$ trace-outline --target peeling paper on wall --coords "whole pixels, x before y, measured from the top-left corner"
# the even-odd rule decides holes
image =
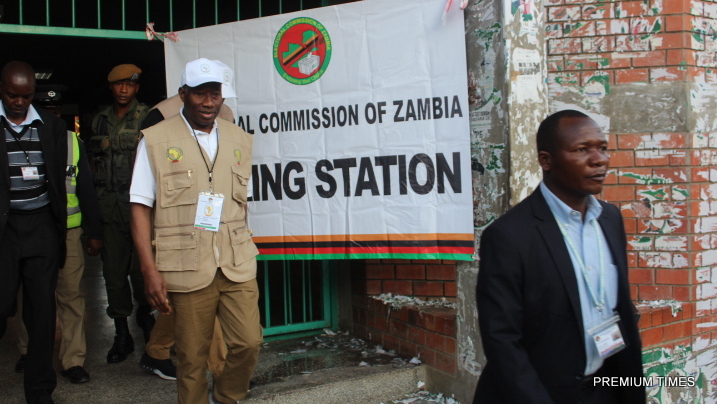
[[[637,306],[638,308],[642,307],[659,308],[666,307],[670,307],[672,312],[672,316],[676,317],[678,313],[682,311],[682,303],[675,300],[671,300],[663,299],[664,300],[646,301],[641,301]]]

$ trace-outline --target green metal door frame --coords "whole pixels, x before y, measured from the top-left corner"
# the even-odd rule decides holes
[[[97,0],[97,28],[77,28],[77,0],[71,0],[71,27],[53,26],[50,8],[51,0],[45,0],[45,25],[24,25],[26,14],[34,11],[27,11],[25,5],[25,0],[17,0],[19,5],[18,24],[6,24],[0,23],[0,33],[28,34],[51,35],[105,38],[147,40],[145,31],[126,30],[126,0],[120,0],[122,9],[121,22],[121,29],[103,29],[101,24],[103,0]],[[169,0],[169,32],[174,31],[175,15],[183,15],[179,13],[175,13],[174,0]],[[192,0],[191,27],[197,28],[197,0]],[[146,23],[152,20],[150,0],[144,0],[145,6]],[[219,0],[213,0],[214,8],[214,25],[219,24]],[[262,5],[264,0],[254,0],[258,7],[259,17],[264,17]],[[241,0],[236,0],[237,7],[236,16],[236,21],[240,21],[242,17],[240,11]],[[279,4],[279,14],[283,14],[285,0],[277,0]],[[321,7],[330,5],[330,0],[321,0]],[[304,9],[304,0],[298,0],[300,9]],[[201,0],[203,5],[210,0]],[[118,0],[104,0],[105,2]]]

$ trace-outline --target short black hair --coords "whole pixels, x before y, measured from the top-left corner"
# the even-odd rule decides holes
[[[558,134],[560,122],[564,118],[590,118],[586,114],[576,110],[562,110],[551,115],[541,122],[536,136],[537,150],[538,152],[545,151],[551,153],[555,151],[557,147]]]

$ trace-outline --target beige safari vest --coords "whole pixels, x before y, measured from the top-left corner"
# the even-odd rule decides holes
[[[143,131],[149,159],[157,185],[154,213],[154,233],[155,259],[157,267],[167,283],[167,290],[171,292],[190,292],[209,286],[219,267],[231,281],[244,282],[255,278],[257,249],[252,240],[246,222],[244,206],[247,201],[247,186],[251,173],[252,137],[235,125],[222,119],[217,119],[219,135],[217,154],[213,172],[214,192],[224,194],[224,199],[219,232],[195,229],[194,224],[199,192],[209,190],[209,174],[196,140],[179,113],[154,126]],[[211,161],[202,148],[201,152],[211,168]]]

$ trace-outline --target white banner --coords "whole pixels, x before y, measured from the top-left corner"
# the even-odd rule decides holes
[[[368,0],[342,5],[182,31],[178,43],[165,42],[168,94],[176,94],[185,63],[200,57],[219,59],[234,69],[238,99],[228,99],[239,125],[254,136],[253,165],[253,200],[249,204],[251,228],[263,259],[397,258],[453,259],[470,260],[473,253],[472,198],[464,27],[462,11],[451,10],[445,23],[441,22],[444,0]]]

